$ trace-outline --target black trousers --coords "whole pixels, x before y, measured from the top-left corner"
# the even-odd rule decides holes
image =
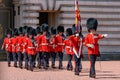
[[[81,65],[80,64],[81,58],[77,58],[76,54],[75,56],[74,54],[75,64],[75,72],[79,72],[80,71],[80,67]]]
[[[71,63],[73,55],[69,54],[67,54],[68,61],[67,68],[68,69],[73,68],[72,63],[72,61]]]
[[[35,55],[29,54],[28,55],[29,59],[30,69],[33,69],[34,65],[34,64],[35,60],[34,62],[35,58],[34,60]]]
[[[7,51],[6,51],[8,64],[11,64],[12,58],[13,57],[11,52]]]
[[[63,57],[63,52],[58,52],[59,62],[59,66],[60,68],[64,65],[62,65]]]
[[[25,66],[29,66],[28,65],[29,58],[27,53],[25,52],[24,54]]]
[[[49,61],[48,57],[49,59],[48,54],[50,53],[46,52],[44,52],[42,53],[43,59],[44,64],[43,65],[45,69],[49,63],[47,62],[49,62],[48,59]]]
[[[23,54],[20,52],[18,52],[18,56],[19,66],[22,66],[23,58]]]
[[[96,74],[95,71],[95,64],[97,56],[95,55],[89,55],[90,63],[90,71],[89,75],[91,76]]]
[[[38,65],[41,66],[42,56],[42,52],[37,52],[37,57]]]
[[[17,65],[17,62],[18,58],[16,57],[18,57],[17,53],[13,52],[12,54],[13,54],[14,65]]]
[[[52,62],[53,67],[55,65],[56,53],[54,52],[49,53],[51,54]]]

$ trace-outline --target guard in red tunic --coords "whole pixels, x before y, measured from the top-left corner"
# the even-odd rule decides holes
[[[73,35],[71,27],[70,29],[69,27],[66,31],[67,39],[64,40],[65,46],[65,51],[67,55],[68,59],[67,70],[71,70],[72,72],[73,68],[72,62],[71,62],[74,54],[73,49],[73,43],[71,39],[73,38]]]
[[[25,63],[25,69],[29,70],[28,69],[28,62],[29,60],[27,50],[27,45],[28,35],[27,30],[28,32],[30,28],[28,26],[24,26],[23,29],[23,36],[24,34],[23,39],[23,52]]]
[[[35,39],[34,38],[35,30],[32,28],[31,28],[28,33],[27,46],[27,51],[29,59],[30,64],[29,62],[30,66],[30,70],[33,71],[34,66],[35,58],[34,58],[36,54],[36,44],[37,46]]]
[[[58,34],[56,35],[56,39],[57,47],[56,47],[59,59],[59,69],[62,69],[63,63],[62,65],[63,58],[63,54],[64,46],[64,42],[65,38],[63,34],[64,30],[64,27],[62,26],[58,26],[57,29]]]
[[[57,52],[56,47],[56,38],[55,40],[56,36],[56,28],[54,27],[51,28],[51,32],[50,45],[50,52],[52,60],[52,64],[51,67],[54,68],[55,68],[55,65],[56,53],[57,55],[56,50]]]
[[[11,62],[11,58],[12,52],[11,54],[12,50],[11,41],[12,31],[9,29],[7,29],[6,32],[6,38],[5,36],[4,41],[1,48],[2,51],[5,46],[6,53],[7,55],[8,67],[10,67]]]
[[[82,26],[81,25],[79,26],[79,30],[77,31],[75,24],[73,24],[72,29],[74,34],[74,38],[72,38],[73,43],[74,42],[74,53],[77,53],[75,54],[74,59],[75,59],[75,75],[79,75],[79,72],[81,72],[81,69],[82,69],[82,62],[81,62],[81,59],[83,58],[83,45],[84,45],[84,38],[82,34]],[[77,54],[78,54],[78,55]],[[77,57],[78,56],[78,57]]]
[[[40,68],[41,68],[41,64],[42,54],[41,43],[40,45],[41,41],[40,38],[42,34],[41,26],[40,26],[36,28],[36,32],[37,36],[36,34],[35,38],[37,45],[37,49],[36,47],[37,53],[37,57],[38,63],[37,67]]]
[[[17,38],[17,50],[18,56],[19,66],[22,70],[23,67],[23,63],[22,65],[23,59],[23,27],[20,27],[18,30],[19,37],[18,35]]]
[[[95,78],[96,77],[95,66],[96,58],[100,56],[99,47],[98,40],[103,38],[107,36],[107,34],[101,35],[102,34],[97,34],[96,32],[98,24],[97,19],[93,18],[89,18],[87,21],[87,25],[86,25],[88,29],[89,34],[86,35],[85,40],[85,44],[88,48],[88,55],[90,62],[90,71],[89,75],[91,78]]]
[[[49,49],[49,42],[50,36],[48,34],[48,25],[46,24],[42,24],[42,31],[43,33],[41,37],[40,38],[41,43],[42,53],[44,64],[44,69],[48,69],[47,68],[49,64],[49,54],[50,56]]]
[[[17,51],[17,47],[16,49],[17,43],[18,30],[16,27],[13,31],[13,37],[11,38],[12,50],[13,57],[14,63],[14,67],[17,67],[17,59],[18,61],[17,57],[18,59]]]

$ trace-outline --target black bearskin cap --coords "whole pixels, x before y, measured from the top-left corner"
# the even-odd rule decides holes
[[[31,28],[33,27],[28,27],[28,35],[35,35],[36,34],[35,29]]]
[[[48,32],[49,28],[50,27],[46,24],[42,24],[41,26],[42,28],[42,32],[44,32],[44,31]]]
[[[41,27],[37,27],[36,30],[36,34],[42,33],[41,32]]]
[[[89,18],[87,21],[86,25],[89,32],[90,32],[91,29],[95,29],[96,32],[98,24],[98,23],[97,19],[93,18]]]
[[[73,35],[72,30],[71,28],[67,28],[66,31],[66,35],[68,36]]]
[[[16,27],[13,31],[13,36],[18,36],[18,29]]]
[[[64,32],[64,27],[62,26],[58,26],[57,29],[58,34],[60,32]]]
[[[27,33],[28,26],[24,26],[23,29],[23,34]]]
[[[51,34],[56,34],[56,28],[55,27],[51,27]]]
[[[6,31],[6,35],[10,34],[11,36],[12,34],[12,30],[8,28]]]
[[[23,27],[20,27],[18,30],[18,34],[23,34]]]
[[[74,23],[72,26],[72,32],[75,34],[77,31],[77,29]],[[82,26],[80,24],[79,29],[79,31],[82,31]]]

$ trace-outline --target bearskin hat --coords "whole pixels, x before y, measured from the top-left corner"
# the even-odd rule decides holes
[[[10,34],[11,36],[12,34],[12,30],[8,28],[6,31],[6,35]]]
[[[77,29],[74,23],[72,26],[72,32],[75,34],[77,31]],[[79,29],[79,31],[82,31],[82,26],[80,24]]]
[[[16,27],[13,31],[13,36],[18,36],[18,29]]]
[[[90,32],[91,29],[93,29],[97,30],[98,23],[97,19],[93,18],[89,18],[87,21],[86,25],[89,32]]]
[[[41,32],[41,27],[37,27],[36,30],[36,34],[42,33]]]
[[[58,26],[57,29],[58,34],[60,32],[64,32],[64,27],[62,26]]]
[[[27,33],[28,26],[24,26],[23,29],[23,34]]]
[[[51,27],[51,34],[56,34],[56,28],[55,27]]]
[[[34,31],[36,30],[31,27],[28,27],[28,32],[27,30],[29,36],[30,35],[35,35],[36,32]]]
[[[72,29],[71,28],[67,28],[66,31],[66,35],[68,36],[73,35]]]
[[[46,24],[42,24],[41,26],[42,28],[42,32],[44,32],[44,31],[48,32],[49,28],[50,27]]]
[[[18,34],[23,34],[23,27],[19,27],[18,32]]]

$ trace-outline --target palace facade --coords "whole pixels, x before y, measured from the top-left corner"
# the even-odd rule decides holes
[[[35,28],[43,23],[45,23],[49,24],[50,28],[52,26],[57,27],[58,25],[62,25],[66,28],[71,27],[74,22],[75,22],[74,17],[75,17],[74,10],[75,10],[74,6],[74,0],[0,0],[0,19],[1,33],[3,33],[3,34],[0,35],[1,39],[0,37],[1,41],[4,35],[4,31],[4,30],[9,27],[13,28],[16,27],[25,26],[23,25],[31,26]],[[82,23],[83,32],[84,36],[87,32],[87,30],[85,26],[86,25],[86,21],[89,17],[93,17],[98,19],[99,26],[98,27],[98,32],[103,34],[106,33],[108,34],[108,38],[104,39],[100,41],[100,47],[101,53],[119,53],[120,51],[120,11],[120,1],[118,0],[79,0],[79,4],[80,14],[82,19],[81,23]],[[86,50],[85,51],[86,53]]]

